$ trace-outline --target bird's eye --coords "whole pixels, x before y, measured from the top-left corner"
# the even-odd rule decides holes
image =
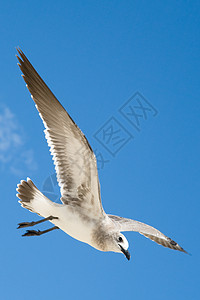
[[[120,242],[123,242],[123,240],[121,236],[118,238],[119,243]]]

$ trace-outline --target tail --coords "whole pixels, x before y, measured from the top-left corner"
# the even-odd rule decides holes
[[[21,206],[27,209],[32,212],[36,213],[41,216],[45,218],[51,215],[51,213],[54,206],[55,209],[55,203],[51,201],[45,196],[43,195],[29,178],[27,178],[27,181],[23,180],[21,180],[20,184],[17,185],[17,189],[16,189],[18,193],[16,196],[20,199],[19,204],[20,202]]]

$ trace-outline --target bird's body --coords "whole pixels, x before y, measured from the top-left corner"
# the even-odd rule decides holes
[[[36,209],[37,213],[41,215],[42,217],[46,218],[50,216],[54,216],[59,219],[50,220],[51,223],[58,227],[72,237],[80,241],[90,244],[92,244],[92,238],[91,240],[92,233],[95,227],[96,220],[92,218],[88,218],[83,212],[79,213],[79,209],[74,208],[64,204],[58,204],[54,203],[47,198],[48,202],[46,201],[42,206],[42,201],[40,197],[37,208]],[[33,206],[34,208],[35,201],[33,201]],[[85,223],[84,220],[88,220]]]
[[[93,246],[94,247],[92,239],[92,234],[96,227],[97,220],[90,218],[88,218],[86,214],[79,213],[77,210],[72,207],[70,207],[66,205],[61,205],[61,206],[54,208],[54,212],[50,215],[55,215],[59,218],[51,221],[51,222],[72,237],[80,241],[88,244]]]
[[[17,195],[22,206],[46,219],[41,221],[28,223],[20,223],[18,228],[32,226],[47,220],[56,225],[52,228],[43,232],[30,230],[24,235],[38,235],[56,229],[61,229],[69,235],[78,240],[88,244],[97,249],[103,251],[123,252],[128,259],[130,259],[130,255],[128,251],[128,241],[120,231],[136,231],[156,242],[166,247],[185,252],[185,250],[172,240],[153,227],[133,220],[106,214],[102,206],[100,192],[100,187],[95,156],[89,143],[84,135],[32,66],[22,51],[18,49],[21,58],[17,56],[20,63],[19,65],[23,73],[23,77],[39,112],[45,127],[45,134],[54,162],[58,181],[61,191],[61,198],[62,204],[54,203],[41,193],[29,178],[22,180],[17,189],[18,193]]]
[[[29,178],[27,178],[27,181],[22,180],[18,188],[19,195],[23,198],[21,202],[22,206],[39,215],[45,218],[52,216],[57,217],[49,221],[56,226],[72,237],[82,242],[86,243],[99,250],[104,251],[108,251],[106,243],[98,242],[98,238],[95,237],[101,232],[106,232],[107,230],[116,231],[117,229],[115,223],[105,214],[101,216],[90,214],[87,209],[84,210],[83,208],[71,205],[62,204],[54,203],[41,193]],[[29,200],[27,203],[25,200],[26,194]],[[27,192],[27,186],[28,188],[28,195]]]

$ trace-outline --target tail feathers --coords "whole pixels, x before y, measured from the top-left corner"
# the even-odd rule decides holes
[[[20,199],[19,204],[20,202],[21,206],[27,209],[32,212],[36,213],[39,215],[43,216],[43,213],[39,211],[41,210],[39,208],[45,204],[47,205],[47,201],[49,204],[50,200],[43,195],[34,184],[31,180],[32,179],[27,178],[27,181],[23,180],[21,180],[20,184],[17,185],[17,189],[16,189],[18,193],[16,196]]]

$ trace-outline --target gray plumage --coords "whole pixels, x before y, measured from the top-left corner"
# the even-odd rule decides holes
[[[25,81],[38,110],[45,127],[45,135],[52,155],[56,170],[58,183],[61,190],[61,200],[63,204],[57,204],[52,202],[40,192],[30,179],[21,182],[18,186],[18,197],[22,206],[46,218],[52,215],[56,217],[50,220],[52,223],[70,235],[79,240],[87,243],[99,250],[106,251],[123,252],[129,260],[130,258],[128,251],[128,242],[121,232],[126,231],[135,231],[166,247],[184,252],[187,252],[175,242],[156,229],[150,226],[137,221],[116,216],[108,215],[103,210],[100,193],[100,187],[97,169],[96,158],[85,136],[50,90],[31,64],[23,52],[19,49],[16,49],[21,57],[17,56],[22,74]]]

